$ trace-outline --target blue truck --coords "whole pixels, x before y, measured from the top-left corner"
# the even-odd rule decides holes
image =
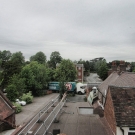
[[[66,82],[65,84],[67,91],[75,94],[76,92],[76,82]],[[61,83],[59,82],[49,82],[49,90],[56,91],[54,92],[59,92],[60,88],[59,84]]]

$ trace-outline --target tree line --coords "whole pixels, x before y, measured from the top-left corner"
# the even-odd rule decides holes
[[[3,92],[6,88],[7,96],[11,101],[13,101],[24,93],[29,93],[27,92],[31,91],[33,95],[38,96],[42,95],[45,88],[46,90],[48,86],[48,82],[53,81],[66,81],[66,82],[70,81],[74,81],[76,78],[76,70],[74,64],[71,60],[67,59],[64,59],[61,57],[59,52],[52,52],[49,61],[46,60],[46,55],[42,52],[41,51],[36,53],[35,55],[31,56],[29,61],[25,61],[25,59],[22,53],[21,52],[11,53],[10,51],[4,50],[5,51],[0,51],[0,87]],[[56,65],[59,63],[58,67],[56,69]]]
[[[25,61],[25,58],[21,52],[10,53],[12,52],[5,50],[4,51],[0,51],[0,86],[1,90],[2,90],[6,89],[7,93],[7,97],[12,100],[15,100],[15,98],[20,96],[24,93],[30,92],[31,90],[33,95],[39,96],[43,94],[43,90],[48,88],[48,82],[53,81],[65,82],[74,81],[76,80],[77,73],[75,67],[74,63],[83,64],[85,69],[85,72],[89,73],[90,72],[94,72],[98,73],[98,74],[102,80],[105,80],[108,75],[108,70],[111,66],[111,63],[107,63],[105,59],[102,57],[97,58],[90,60],[86,60],[86,61],[81,59],[78,61],[70,61],[72,60],[62,58],[59,52],[55,51],[51,53],[50,58],[51,59],[47,61],[46,56],[42,51],[38,52],[34,55],[30,57],[29,61]],[[129,64],[131,64],[131,71],[135,71],[135,61]],[[119,61],[115,61],[118,63],[119,65]],[[130,63],[125,63],[128,64]]]

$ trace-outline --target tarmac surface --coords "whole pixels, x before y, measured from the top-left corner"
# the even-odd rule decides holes
[[[63,111],[59,117],[58,118],[59,123],[52,123],[51,127],[49,128],[48,135],[53,133],[59,131],[65,135],[112,135],[112,134],[107,126],[103,124],[103,120],[100,119],[99,115],[91,113],[92,112],[87,110],[87,109],[91,109],[94,108],[90,106],[88,102],[68,102],[66,103],[67,107],[63,107]],[[82,109],[84,109],[84,111],[79,111]],[[90,113],[88,113],[89,111]]]
[[[19,125],[17,126],[21,125],[21,126],[29,121],[32,117],[36,115],[36,113],[40,111],[43,107],[47,105],[47,103],[53,99],[54,99],[60,94],[56,93],[54,93],[40,97],[34,97],[33,99],[33,103],[29,104],[26,104],[28,105],[22,107],[22,112],[17,114],[16,115],[15,117],[16,121],[16,125]],[[6,131],[5,131],[1,133],[0,134],[1,135],[10,135],[16,130],[14,129]]]

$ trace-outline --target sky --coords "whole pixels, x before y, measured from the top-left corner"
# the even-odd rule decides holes
[[[48,61],[52,52],[57,51],[60,53],[61,57],[65,59],[77,60],[89,60],[100,57],[104,57],[108,62],[115,60],[124,60],[130,62],[135,61],[135,0],[0,0],[0,51],[8,50],[12,53],[21,51],[26,60],[29,60],[30,56],[34,55],[41,50],[46,56]]]

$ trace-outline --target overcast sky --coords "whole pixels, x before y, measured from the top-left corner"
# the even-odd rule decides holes
[[[8,50],[12,53],[16,52],[21,51],[25,57],[26,60],[29,60],[29,57],[36,54],[37,52],[42,51],[46,55],[48,60],[50,59],[50,54],[55,51],[58,51],[62,57],[66,59],[77,60],[81,59],[86,60],[90,60],[94,58],[100,57],[104,57],[108,62],[114,60],[123,60],[131,62],[135,60],[135,0],[0,0],[0,51]]]

